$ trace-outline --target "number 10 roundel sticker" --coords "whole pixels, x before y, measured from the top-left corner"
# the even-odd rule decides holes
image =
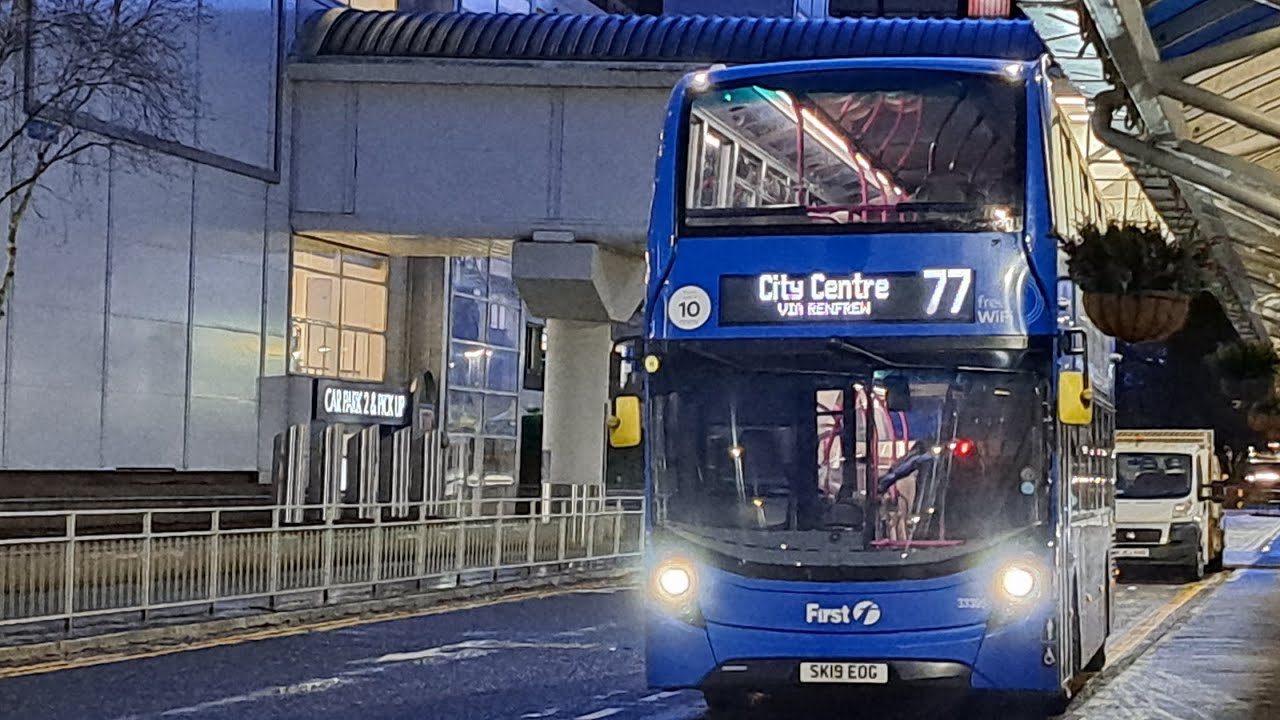
[[[710,316],[711,301],[707,292],[701,288],[693,285],[686,285],[676,290],[670,297],[667,308],[667,314],[671,323],[681,330],[694,330],[705,324]]]

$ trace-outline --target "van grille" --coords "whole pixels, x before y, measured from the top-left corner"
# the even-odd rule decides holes
[[[1127,529],[1121,528],[1116,531],[1115,536],[1115,542],[1118,544],[1139,543],[1146,544],[1158,544],[1161,539],[1161,531],[1158,529]]]

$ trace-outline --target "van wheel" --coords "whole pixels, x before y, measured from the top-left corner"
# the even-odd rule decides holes
[[[1187,575],[1190,581],[1197,582],[1201,580],[1205,577],[1206,567],[1205,561],[1201,552],[1197,552],[1195,559],[1192,564],[1187,569]]]

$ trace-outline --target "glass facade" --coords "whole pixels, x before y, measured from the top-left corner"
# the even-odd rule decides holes
[[[389,262],[387,258],[297,237],[294,243],[291,280],[292,285],[290,371],[294,373],[356,380],[383,381],[386,370],[386,338],[388,314],[388,292]]]
[[[447,357],[447,433],[446,474],[450,482],[464,481],[470,485],[506,485],[515,483],[518,448],[519,395],[522,370],[520,346],[525,327],[521,304],[512,277],[510,257],[462,257],[450,259],[451,295],[448,320],[449,334]]]
[[[461,0],[458,4],[458,10],[464,12],[529,14],[532,10],[531,0]]]

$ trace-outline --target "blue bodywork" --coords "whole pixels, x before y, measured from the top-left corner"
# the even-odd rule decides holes
[[[970,669],[970,688],[981,690],[1052,692],[1058,688],[1058,672],[1041,661],[1046,649],[1045,625],[1057,612],[1056,604],[1047,599],[1004,622],[992,623],[993,607],[988,604],[996,562],[988,562],[968,571],[925,580],[814,583],[750,578],[705,565],[699,566],[699,618],[691,621],[668,611],[658,603],[650,603],[647,612],[647,677],[651,687],[668,689],[702,686],[719,667],[733,661],[766,659],[876,661],[905,660],[960,663]],[[807,625],[804,621],[806,604],[838,605],[874,601],[883,613],[873,629],[857,625]]]
[[[953,58],[878,58],[790,62],[712,70],[710,86],[795,72],[895,69],[945,70],[1015,77],[1026,89],[1026,192],[1020,233],[813,235],[786,237],[676,237],[678,183],[683,182],[681,153],[692,74],[677,86],[670,103],[658,162],[648,252],[650,287],[646,307],[646,338],[659,344],[687,340],[817,338],[879,339],[948,338],[957,348],[999,340],[1014,346],[1054,337],[1064,322],[1078,324],[1076,302],[1060,308],[1061,254],[1051,234],[1045,138],[1050,98],[1043,62]],[[679,613],[657,601],[648,604],[647,680],[655,688],[707,687],[729,662],[749,660],[910,660],[961,664],[970,689],[1060,693],[1064,676],[1050,658],[1063,646],[1054,629],[1063,612],[1058,580],[1040,600],[1010,616],[1002,615],[992,583],[1002,552],[997,548],[949,574],[918,579],[822,582],[752,577],[695,559],[698,581],[695,605]],[[861,270],[869,274],[913,271],[941,265],[974,268],[975,323],[870,323],[721,326],[716,320],[720,275]],[[668,321],[666,309],[671,293],[690,284],[705,290],[713,306],[710,320],[693,330],[681,330]],[[806,624],[807,603],[851,604],[873,600],[883,612],[875,626]],[[1053,540],[1062,531],[1056,520],[1024,548],[1050,569],[1062,565]],[[650,541],[647,560],[652,568],[670,553],[684,550]],[[1107,347],[1098,346],[1102,360],[1099,393],[1108,393]],[[1055,355],[1038,371],[1050,378],[1054,368],[1076,360]],[[1058,487],[1056,456],[1050,482]],[[1057,498],[1049,516],[1060,517]]]

